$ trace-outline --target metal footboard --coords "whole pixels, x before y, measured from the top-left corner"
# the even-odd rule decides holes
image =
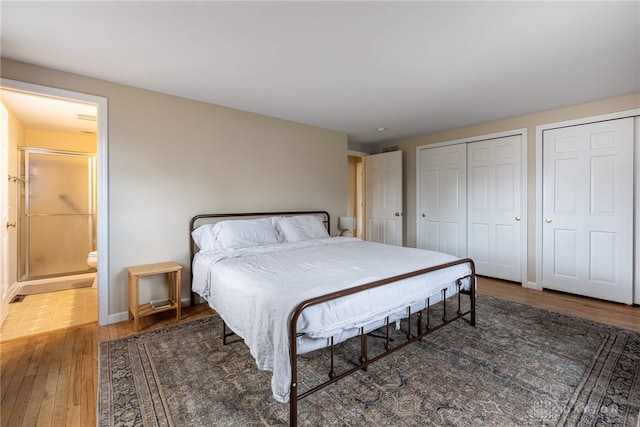
[[[399,350],[412,342],[422,340],[422,338],[444,326],[468,315],[470,324],[475,327],[476,317],[476,280],[475,265],[471,259],[466,258],[429,268],[419,270],[321,296],[304,301],[297,306],[290,317],[289,324],[290,357],[291,371],[290,400],[290,426],[297,426],[298,401],[360,370],[366,370],[369,365]],[[467,263],[470,267],[471,273],[457,279],[457,306],[454,315],[449,318],[447,312],[447,300],[446,289],[442,290],[442,298],[443,310],[442,323],[431,324],[431,313],[432,305],[428,296],[425,297],[425,308],[415,313],[415,325],[412,325],[412,317],[411,308],[407,306],[408,314],[405,319],[407,323],[406,340],[395,344],[390,336],[390,322],[388,316],[384,321],[385,334],[379,338],[385,339],[384,351],[369,358],[367,338],[364,328],[360,328],[360,357],[357,365],[340,373],[335,372],[334,340],[330,337],[330,366],[327,380],[303,392],[298,393],[298,370],[297,337],[304,335],[297,331],[297,320],[304,310],[308,307],[368,290],[402,280],[454,266]],[[468,295],[469,299],[469,308],[463,311],[462,306],[461,294]],[[469,283],[468,291],[463,289],[463,284],[467,279]]]

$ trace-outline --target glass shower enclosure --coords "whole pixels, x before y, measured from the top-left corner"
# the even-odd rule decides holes
[[[19,208],[19,276],[21,281],[78,274],[94,271],[87,264],[87,255],[96,248],[95,155],[39,149],[20,148],[20,168],[21,182]]]

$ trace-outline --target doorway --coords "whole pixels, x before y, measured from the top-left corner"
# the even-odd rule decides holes
[[[55,105],[34,124],[30,122],[28,128],[35,128],[35,132],[44,132],[44,118],[55,118],[67,110],[68,105],[92,109],[93,114],[82,111],[73,114],[75,119],[82,120],[82,128],[76,131],[86,134],[92,134],[95,142],[93,153],[96,157],[87,163],[93,162],[95,169],[94,177],[96,185],[95,196],[92,201],[94,205],[93,213],[96,220],[91,226],[95,228],[90,246],[97,249],[97,258],[98,270],[95,283],[91,281],[95,289],[95,310],[98,323],[103,325],[108,323],[108,241],[107,216],[108,212],[107,183],[107,100],[102,97],[26,83],[5,79],[1,80],[2,89],[0,93],[3,104],[7,104],[5,96],[19,95],[23,97],[33,97]],[[18,266],[18,244],[19,238],[16,232],[10,245],[11,250],[8,259],[8,265],[2,265],[4,271],[9,270],[11,275],[1,285],[6,292],[1,293],[12,299],[17,295],[21,285]],[[9,161],[14,167],[14,180],[20,183],[20,177],[17,169],[19,152],[16,140],[10,140]],[[9,214],[9,222],[18,221],[17,196],[10,200],[3,200],[14,207]],[[68,152],[68,147],[52,146],[44,148]],[[18,137],[13,138],[26,138],[24,128]],[[20,114],[14,113],[10,126]],[[88,252],[83,258],[88,261]],[[81,269],[87,265],[84,261]]]
[[[353,236],[362,239],[364,238],[364,185],[363,156],[359,155],[348,155],[348,170],[347,174],[348,178],[348,186],[347,217],[354,217],[356,220],[356,228],[353,232]]]

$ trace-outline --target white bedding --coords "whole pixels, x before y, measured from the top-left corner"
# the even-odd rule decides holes
[[[367,242],[353,238],[334,237],[237,249],[200,251],[194,258],[192,290],[205,299],[235,333],[243,339],[250,349],[259,369],[272,371],[272,389],[275,400],[285,403],[289,399],[290,373],[288,333],[288,320],[295,307],[303,300],[412,271],[454,261],[457,257],[437,252]],[[472,272],[466,263],[367,291],[307,308],[298,319],[298,331],[305,333],[306,337],[298,340],[298,354],[326,346],[331,335],[337,343],[356,334],[360,327],[371,330],[379,326],[382,318],[390,316],[392,321],[404,317],[405,307],[423,303],[426,296],[432,296],[431,303],[439,302],[442,288],[448,288],[447,296],[452,295],[457,291],[453,281]]]

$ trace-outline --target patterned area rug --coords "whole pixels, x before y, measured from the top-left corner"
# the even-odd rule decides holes
[[[640,333],[583,320],[479,294],[477,327],[471,327],[466,321],[458,321],[434,332],[421,342],[409,346],[359,372],[300,401],[298,424],[306,426],[420,426],[429,425],[484,426],[637,426],[640,408]],[[221,341],[222,324],[218,317],[212,316],[110,341],[100,343],[98,409],[98,426],[267,426],[288,424],[288,404],[277,403],[271,396],[270,373],[258,370],[246,346],[241,341],[224,347]],[[319,378],[324,379],[328,370],[325,349],[300,358],[301,389]],[[350,367],[359,356],[352,340],[339,346],[338,357],[343,366]],[[381,339],[369,338],[370,356],[383,344]]]

